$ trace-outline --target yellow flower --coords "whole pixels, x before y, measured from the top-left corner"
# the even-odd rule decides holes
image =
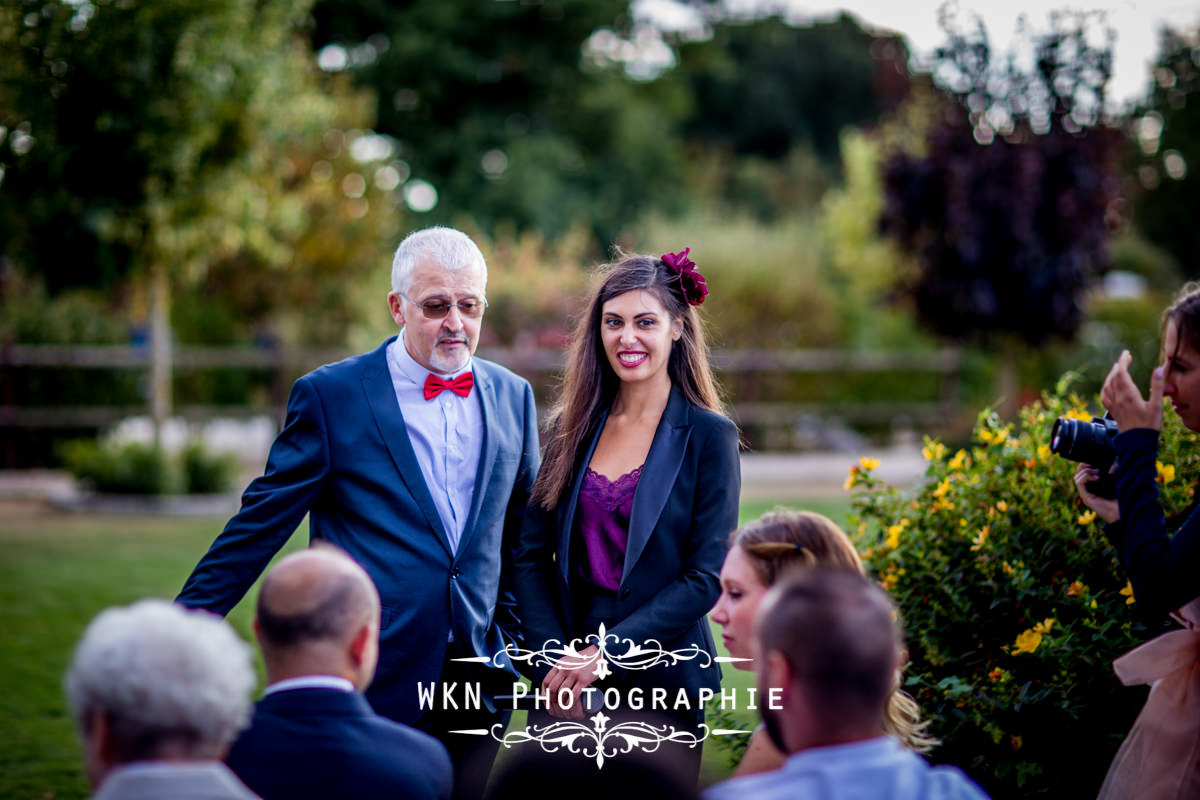
[[[936,440],[926,437],[926,443],[922,450],[922,454],[927,461],[939,460],[944,457],[946,450],[945,446]]]
[[[1067,592],[1069,596],[1076,597],[1087,593],[1087,587],[1082,582],[1077,580],[1070,585]]]
[[[1018,634],[1015,643],[1015,647],[1012,651],[1013,655],[1035,652],[1042,642],[1043,635],[1035,630],[1031,629]]]
[[[1011,576],[1013,575],[1015,571],[1011,564],[1006,561],[1002,563],[1002,569],[1006,575]]]
[[[1165,465],[1160,462],[1156,461],[1157,477],[1158,482],[1165,485],[1171,482],[1175,479],[1176,471],[1174,465]]]
[[[973,544],[970,548],[971,551],[979,551],[986,543],[990,530],[990,526],[985,525],[972,540]]]
[[[988,677],[994,682],[1001,681],[1005,676],[1005,671],[998,667],[992,670],[988,673]]]
[[[998,501],[995,506],[998,511],[1002,513],[1007,512],[1008,508],[1008,504],[1004,501]]]
[[[899,538],[906,525],[902,522],[888,527],[885,543],[888,548],[895,549],[899,547]]]
[[[878,467],[881,462],[877,459],[866,457],[862,457],[860,460],[860,464],[863,470],[868,472]]]
[[[940,482],[933,492],[933,497],[942,498],[948,493],[950,486],[950,479],[947,478]]]
[[[1075,408],[1068,411],[1065,416],[1070,419],[1073,419],[1085,421],[1090,421],[1092,418],[1091,414],[1085,409],[1081,408]]]
[[[1016,640],[1012,654],[1034,653],[1040,645],[1045,635],[1049,633],[1055,622],[1054,618],[1048,618],[1041,623],[1037,623],[1034,627],[1019,634]]]
[[[1097,606],[1097,602],[1094,598],[1089,604],[1089,608],[1094,609],[1095,609],[1099,606]]]
[[[1079,515],[1078,520],[1079,525],[1084,526],[1090,525],[1096,520],[1096,512],[1089,510]]]
[[[1119,593],[1127,598],[1126,603],[1127,605],[1131,605],[1135,603],[1135,599],[1131,583],[1127,582],[1126,586]]]
[[[1037,449],[1037,457],[1043,461],[1048,460],[1051,453],[1049,445],[1045,444],[1040,444]]]
[[[960,449],[950,461],[948,465],[950,470],[955,471],[963,469],[968,461],[967,455],[965,450]]]
[[[857,484],[859,472],[861,471],[860,465],[854,464],[849,468],[847,477],[843,485],[844,489],[849,490]]]

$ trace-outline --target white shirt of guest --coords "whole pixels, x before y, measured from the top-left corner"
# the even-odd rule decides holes
[[[460,397],[447,389],[428,402],[424,397],[424,384],[430,372],[415,361],[405,348],[403,330],[387,349],[388,369],[414,452],[446,533],[452,552],[456,552],[471,509],[484,434],[483,413],[477,385],[467,397]],[[464,368],[454,373],[437,377],[449,380],[472,370],[472,363],[470,359]]]
[[[890,800],[988,800],[987,794],[958,769],[950,766],[932,766],[921,756],[902,747],[894,737],[883,736],[867,740],[804,750],[790,756],[779,770],[738,777],[713,785],[702,794],[703,800],[861,800],[868,798],[886,798]]]

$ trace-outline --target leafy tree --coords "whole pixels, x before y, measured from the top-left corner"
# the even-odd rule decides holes
[[[904,283],[921,321],[939,335],[959,340],[1001,343],[1009,356],[1003,375],[1012,375],[1015,342],[1038,346],[1053,338],[1072,339],[1083,319],[1082,292],[1108,266],[1107,240],[1119,190],[1116,168],[1120,134],[1101,119],[1105,88],[1111,69],[1111,40],[1100,46],[1089,41],[1088,18],[1052,16],[1051,31],[1032,37],[1034,67],[1024,70],[1012,56],[996,65],[981,25],[973,35],[950,30],[950,43],[938,53],[938,75],[949,87],[946,100],[917,149],[895,152],[884,165],[887,199],[882,228],[914,259],[915,267]],[[1016,386],[1005,385],[1002,392],[1009,403],[1015,401]]]
[[[363,0],[318,0],[314,8],[313,44],[329,68],[347,67],[359,85],[372,88],[378,96],[378,130],[396,139],[413,179],[429,182],[437,192],[437,204],[426,214],[430,221],[452,222],[465,214],[490,233],[505,221],[553,237],[565,233],[580,219],[592,224],[597,240],[609,243],[673,172],[678,156],[670,136],[675,99],[665,85],[632,83],[617,67],[586,58],[585,45],[598,29],[627,29],[627,0],[549,0],[543,3],[478,3],[467,0],[425,0],[391,5]]]
[[[10,144],[0,152],[0,253],[24,270],[41,274],[52,291],[75,286],[114,287],[131,278],[150,287],[155,418],[162,420],[169,407],[169,302],[171,294],[201,289],[214,269],[232,280],[269,273],[282,303],[303,295],[305,280],[317,275],[338,276],[316,284],[337,290],[350,267],[378,256],[379,239],[390,232],[392,214],[377,190],[345,153],[371,121],[362,100],[335,84],[328,90],[319,82],[305,41],[296,34],[310,10],[306,0],[182,0],[172,3],[22,1],[0,7],[0,120]],[[350,244],[335,252],[322,238]]]
[[[753,154],[779,161],[800,145],[810,147],[825,163],[836,163],[842,128],[874,122],[882,112],[882,102],[876,87],[876,61],[871,52],[877,40],[846,13],[832,21],[797,27],[775,16],[749,21],[726,21],[714,25],[711,40],[681,46],[679,70],[671,78],[687,81],[694,99],[690,114],[682,122],[686,136],[744,155]],[[888,39],[901,52],[905,51],[901,42]],[[878,40],[878,52],[885,40]]]
[[[1200,231],[1194,223],[1193,211],[1200,200],[1200,49],[1192,36],[1165,28],[1160,35],[1160,52],[1155,65],[1153,86],[1146,100],[1132,116],[1132,133],[1138,150],[1134,165],[1141,192],[1136,198],[1134,218],[1138,228],[1152,241],[1162,246],[1178,260],[1185,273],[1193,277],[1200,275],[1200,265],[1194,256],[1200,249]]]

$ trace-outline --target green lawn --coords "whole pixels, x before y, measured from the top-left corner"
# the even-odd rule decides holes
[[[33,800],[88,797],[82,773],[80,752],[62,694],[62,678],[74,645],[89,621],[103,608],[151,596],[172,598],[225,520],[38,514],[4,509],[0,511],[0,693],[0,797]],[[704,778],[711,781],[729,773],[728,752],[710,744],[705,747]],[[840,500],[798,501],[789,505],[820,511],[842,524],[849,504]],[[246,599],[230,615],[231,622],[248,641],[252,605]],[[751,686],[751,673],[725,668],[725,686]],[[773,502],[752,502],[743,507],[742,520],[750,520],[777,504]],[[305,546],[308,538],[305,524],[285,548],[285,552]],[[752,714],[745,714],[747,725],[753,724]]]

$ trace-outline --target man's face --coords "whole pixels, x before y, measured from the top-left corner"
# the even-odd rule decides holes
[[[405,327],[405,345],[408,352],[419,364],[434,373],[452,373],[464,368],[477,346],[482,317],[464,317],[454,303],[470,299],[482,302],[485,298],[482,270],[475,266],[457,270],[447,270],[429,256],[422,256],[412,274],[413,280],[406,299],[395,292],[389,293],[388,298],[393,317],[397,324]],[[434,301],[452,304],[449,311],[442,319],[431,319],[425,316],[421,305]]]

